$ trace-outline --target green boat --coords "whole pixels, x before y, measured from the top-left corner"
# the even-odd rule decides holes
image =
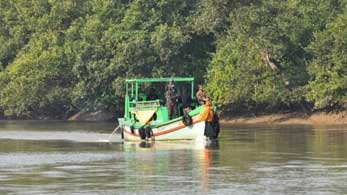
[[[118,118],[119,126],[121,129],[122,138],[127,141],[156,140],[185,140],[204,139],[204,135],[205,121],[200,120],[200,111],[202,110],[202,106],[198,105],[195,100],[194,85],[194,78],[190,77],[183,78],[181,77],[175,77],[173,78],[151,78],[131,79],[125,80],[125,106],[123,118]],[[165,104],[165,86],[171,81],[178,85],[177,89],[182,99],[189,99],[189,105],[184,105],[184,101],[178,101],[175,108],[178,114],[175,118],[169,119],[168,107]]]

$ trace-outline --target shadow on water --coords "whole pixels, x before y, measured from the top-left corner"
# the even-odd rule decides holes
[[[141,141],[141,143],[139,143],[139,147],[142,148],[152,148],[154,145],[154,143],[145,141]]]

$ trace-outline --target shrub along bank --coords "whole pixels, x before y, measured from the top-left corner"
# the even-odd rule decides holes
[[[228,0],[139,0],[135,1],[117,0],[53,0],[31,1],[30,0],[0,1],[0,108],[6,116],[14,116],[22,118],[49,118],[64,119],[78,112],[121,112],[123,108],[124,87],[123,83],[126,78],[147,77],[194,76],[199,84],[203,83],[215,104],[232,113],[274,113],[288,111],[310,112],[319,110],[328,111],[343,111],[347,105],[347,27],[347,0],[328,0],[324,1],[308,0],[269,1],[265,0],[232,1]]]

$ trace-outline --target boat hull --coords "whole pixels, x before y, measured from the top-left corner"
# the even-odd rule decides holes
[[[153,140],[159,141],[166,140],[190,140],[203,139],[204,137],[205,121],[194,120],[194,117],[193,119],[193,123],[189,126],[185,126],[182,121],[177,121],[158,127],[152,129],[152,136],[148,139]],[[123,127],[123,131],[124,139],[127,141],[140,141],[142,140],[139,134],[139,130],[135,128],[132,132],[130,127],[129,126],[125,126]]]

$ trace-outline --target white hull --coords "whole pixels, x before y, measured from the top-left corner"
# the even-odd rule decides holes
[[[177,121],[166,125],[155,128],[152,129],[153,133],[153,136],[149,139],[152,140],[160,141],[165,140],[189,140],[204,139],[204,137],[205,121],[194,120],[194,117],[193,120],[193,124],[189,126],[185,126],[181,121]],[[134,130],[132,134],[130,127],[124,127],[123,133],[124,135],[124,139],[127,141],[141,141],[141,139],[139,135],[138,129],[134,129]]]

